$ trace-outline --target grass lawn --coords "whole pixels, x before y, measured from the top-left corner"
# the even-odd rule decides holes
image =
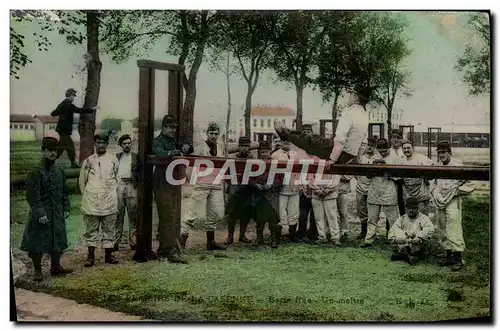
[[[141,264],[128,261],[116,266],[97,265],[91,269],[80,269],[70,276],[36,284],[26,279],[19,279],[17,286],[48,293],[113,310],[160,320],[211,321],[430,321],[485,316],[489,315],[490,303],[489,271],[490,233],[489,198],[466,199],[463,224],[467,247],[466,266],[461,272],[455,273],[427,261],[412,267],[403,262],[389,262],[390,250],[384,246],[362,250],[353,242],[348,247],[336,248],[307,245],[282,245],[277,251],[266,247],[257,248],[236,245],[224,253],[205,253],[202,247],[188,249],[187,254],[191,261],[189,265],[175,265],[158,261]],[[68,221],[68,235],[74,243],[81,234],[81,218],[75,215]],[[13,226],[11,231],[12,243],[16,242],[18,227]],[[73,205],[77,208],[77,197],[73,197]]]

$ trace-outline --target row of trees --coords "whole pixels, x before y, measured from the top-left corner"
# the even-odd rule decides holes
[[[193,119],[197,92],[196,83],[199,69],[204,62],[224,73],[227,79],[228,105],[228,121],[230,116],[231,95],[230,77],[237,74],[247,82],[247,92],[245,102],[245,132],[250,135],[250,111],[253,97],[263,70],[270,70],[275,73],[276,80],[287,83],[296,90],[297,128],[302,125],[303,107],[302,96],[305,88],[311,86],[320,91],[324,101],[332,104],[332,119],[337,117],[340,96],[355,86],[368,85],[376,87],[373,102],[384,105],[388,112],[388,128],[391,127],[392,110],[397,97],[410,94],[408,83],[409,72],[404,66],[404,60],[410,53],[405,35],[406,22],[400,14],[377,12],[319,11],[293,11],[287,12],[265,11],[186,11],[52,11],[51,16],[57,15],[60,20],[40,19],[48,14],[37,11],[16,11],[14,16],[19,20],[29,20],[36,16],[42,31],[36,35],[40,50],[45,50],[50,46],[45,31],[56,31],[66,36],[67,41],[72,44],[86,43],[87,49],[86,60],[87,84],[84,106],[93,106],[98,102],[102,64],[99,57],[102,52],[111,57],[113,61],[120,63],[139,56],[146,56],[151,47],[159,43],[167,45],[165,52],[178,57],[178,63],[186,66],[184,110],[184,139],[193,140]],[[11,26],[11,75],[17,76],[20,68],[30,62],[23,52],[22,38]],[[95,129],[95,114],[81,117],[79,129],[82,140],[80,155],[84,157],[92,151],[91,136]]]

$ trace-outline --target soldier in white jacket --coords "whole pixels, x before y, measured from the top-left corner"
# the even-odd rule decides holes
[[[299,178],[294,173],[290,177],[290,182],[283,185],[280,191],[279,198],[279,215],[280,219],[279,228],[280,230],[284,226],[288,226],[288,236],[290,241],[297,241],[297,227],[300,210],[299,207],[300,201],[299,190],[299,186],[293,184]],[[273,159],[286,162],[290,161],[299,162],[299,156],[297,152],[290,149],[290,142],[286,141],[282,141],[281,148],[271,155]]]
[[[406,201],[409,197],[417,199],[419,206],[419,212],[429,216],[429,203],[431,196],[430,197],[429,181],[424,178],[403,178],[403,196]],[[427,166],[434,165],[434,162],[422,154],[416,153],[414,151],[413,143],[409,141],[405,141],[402,145],[403,152],[405,156],[403,163],[405,165],[423,165]]]
[[[442,246],[446,252],[446,257],[439,263],[444,266],[451,266],[452,271],[459,271],[463,266],[462,252],[465,250],[465,244],[463,236],[462,223],[462,195],[470,194],[475,188],[472,182],[465,180],[437,179],[431,194],[435,205],[437,209],[436,216]],[[463,166],[462,162],[452,157],[452,150],[448,141],[443,141],[438,144],[437,151],[439,159],[438,165],[443,166]]]
[[[88,257],[84,267],[93,267],[95,260],[95,249],[100,243],[105,250],[105,262],[112,264],[119,263],[114,258],[112,254],[114,250],[116,225],[115,226],[118,207],[117,190],[120,180],[118,174],[119,162],[115,156],[106,152],[109,140],[108,136],[104,134],[96,134],[94,137],[95,153],[84,160],[81,168],[79,180],[80,189],[82,196],[81,208],[84,218],[86,229],[84,235],[84,239],[88,248]],[[102,234],[99,232],[101,227]]]
[[[395,181],[399,179],[385,175],[382,177],[373,177],[371,180],[367,198],[368,208],[368,220],[367,233],[364,242],[361,246],[363,248],[372,246],[376,236],[376,232],[381,212],[384,212],[386,218],[389,223],[389,229],[399,216],[400,216],[398,206],[397,189]],[[390,145],[386,138],[380,138],[377,142],[377,149],[382,159],[374,161],[374,164],[385,164],[400,165],[402,160],[401,158],[390,152]]]
[[[314,212],[318,234],[318,240],[314,243],[319,244],[327,243],[327,236],[330,235],[330,242],[336,246],[341,246],[340,237],[340,232],[337,215],[337,207],[338,189],[340,181],[340,175],[323,175],[321,180],[329,181],[329,184],[318,183],[315,179],[315,175],[312,174],[308,176],[309,180],[309,186],[312,192],[312,200],[311,200]]]
[[[212,173],[207,176],[200,176],[194,186],[187,206],[187,215],[181,224],[181,245],[185,248],[189,233],[199,216],[199,212],[205,212],[204,223],[206,232],[207,242],[206,246],[207,250],[226,250],[225,246],[217,243],[215,240],[215,232],[217,223],[221,221],[224,215],[223,183],[214,183],[218,173],[217,169],[213,169]],[[224,157],[224,151],[222,144],[218,142],[220,131],[218,124],[214,122],[209,122],[207,130],[207,140],[194,148],[193,155],[201,156]]]
[[[412,265],[416,264],[419,259],[422,255],[425,244],[435,229],[434,225],[428,216],[418,211],[418,200],[414,198],[408,198],[406,201],[406,206],[407,214],[400,216],[392,226],[389,231],[388,238],[392,243],[393,253],[391,257],[391,261],[403,260]]]

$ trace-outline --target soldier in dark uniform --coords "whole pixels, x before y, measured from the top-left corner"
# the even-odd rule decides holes
[[[156,165],[153,177],[153,189],[159,217],[158,238],[160,243],[157,254],[159,258],[166,258],[169,262],[176,263],[188,263],[182,256],[180,237],[180,220],[176,216],[175,203],[173,196],[178,193],[178,188],[167,182],[166,177],[167,165]],[[193,153],[193,149],[192,145],[179,143],[175,141],[177,126],[176,119],[170,115],[166,115],[162,121],[162,132],[154,139],[153,146],[153,154],[156,156],[179,156]]]
[[[50,272],[52,276],[60,276],[73,272],[60,266],[60,257],[64,250],[68,248],[65,221],[69,216],[70,212],[69,192],[63,170],[55,167],[55,161],[57,157],[57,150],[58,142],[56,138],[47,137],[42,140],[42,159],[40,164],[31,170],[26,183],[27,199],[30,209],[21,244],[21,250],[28,252],[34,267],[34,281],[43,281],[41,261],[44,254],[48,253],[51,257],[51,268]]]
[[[271,248],[277,248],[279,244],[279,239],[280,235],[278,227],[279,217],[279,194],[283,180],[283,174],[276,174],[273,183],[270,185],[267,184],[268,178],[268,171],[265,171],[261,176],[250,178],[249,184],[249,188],[251,196],[250,201],[253,211],[252,215],[257,225],[257,237],[256,244],[260,245],[264,243],[263,234],[265,223],[268,222],[271,233]],[[259,143],[258,158],[264,160],[271,160],[270,151],[271,153],[271,147],[269,141],[262,141]]]
[[[68,89],[65,94],[66,99],[59,104],[55,110],[51,112],[51,116],[58,116],[58,122],[56,127],[56,131],[59,135],[59,143],[57,155],[58,159],[66,149],[72,168],[77,168],[79,167],[76,161],[76,155],[74,143],[71,137],[73,129],[73,119],[75,113],[81,114],[86,113],[91,113],[98,108],[97,106],[87,109],[76,107],[73,103],[77,91],[73,89]]]
[[[245,235],[248,224],[251,218],[251,207],[249,203],[250,195],[247,185],[228,185],[227,189],[229,197],[228,201],[226,218],[228,219],[228,237],[225,243],[227,245],[234,243],[234,234],[237,220],[240,219],[240,229],[239,242],[245,243],[249,243],[251,242]],[[236,158],[241,159],[252,159],[253,157],[249,149],[251,141],[248,137],[240,137],[238,142],[239,152],[236,154]],[[242,175],[238,175],[238,181],[240,184]]]

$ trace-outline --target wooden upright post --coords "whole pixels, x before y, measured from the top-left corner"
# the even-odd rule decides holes
[[[146,261],[152,248],[152,200],[153,190],[152,185],[153,165],[147,162],[148,155],[152,153],[152,149],[154,130],[154,91],[155,77],[153,68],[145,67],[140,67],[139,90],[139,137],[138,160],[141,165],[139,173],[139,180],[137,192],[137,227],[137,250],[133,258],[135,261]]]

